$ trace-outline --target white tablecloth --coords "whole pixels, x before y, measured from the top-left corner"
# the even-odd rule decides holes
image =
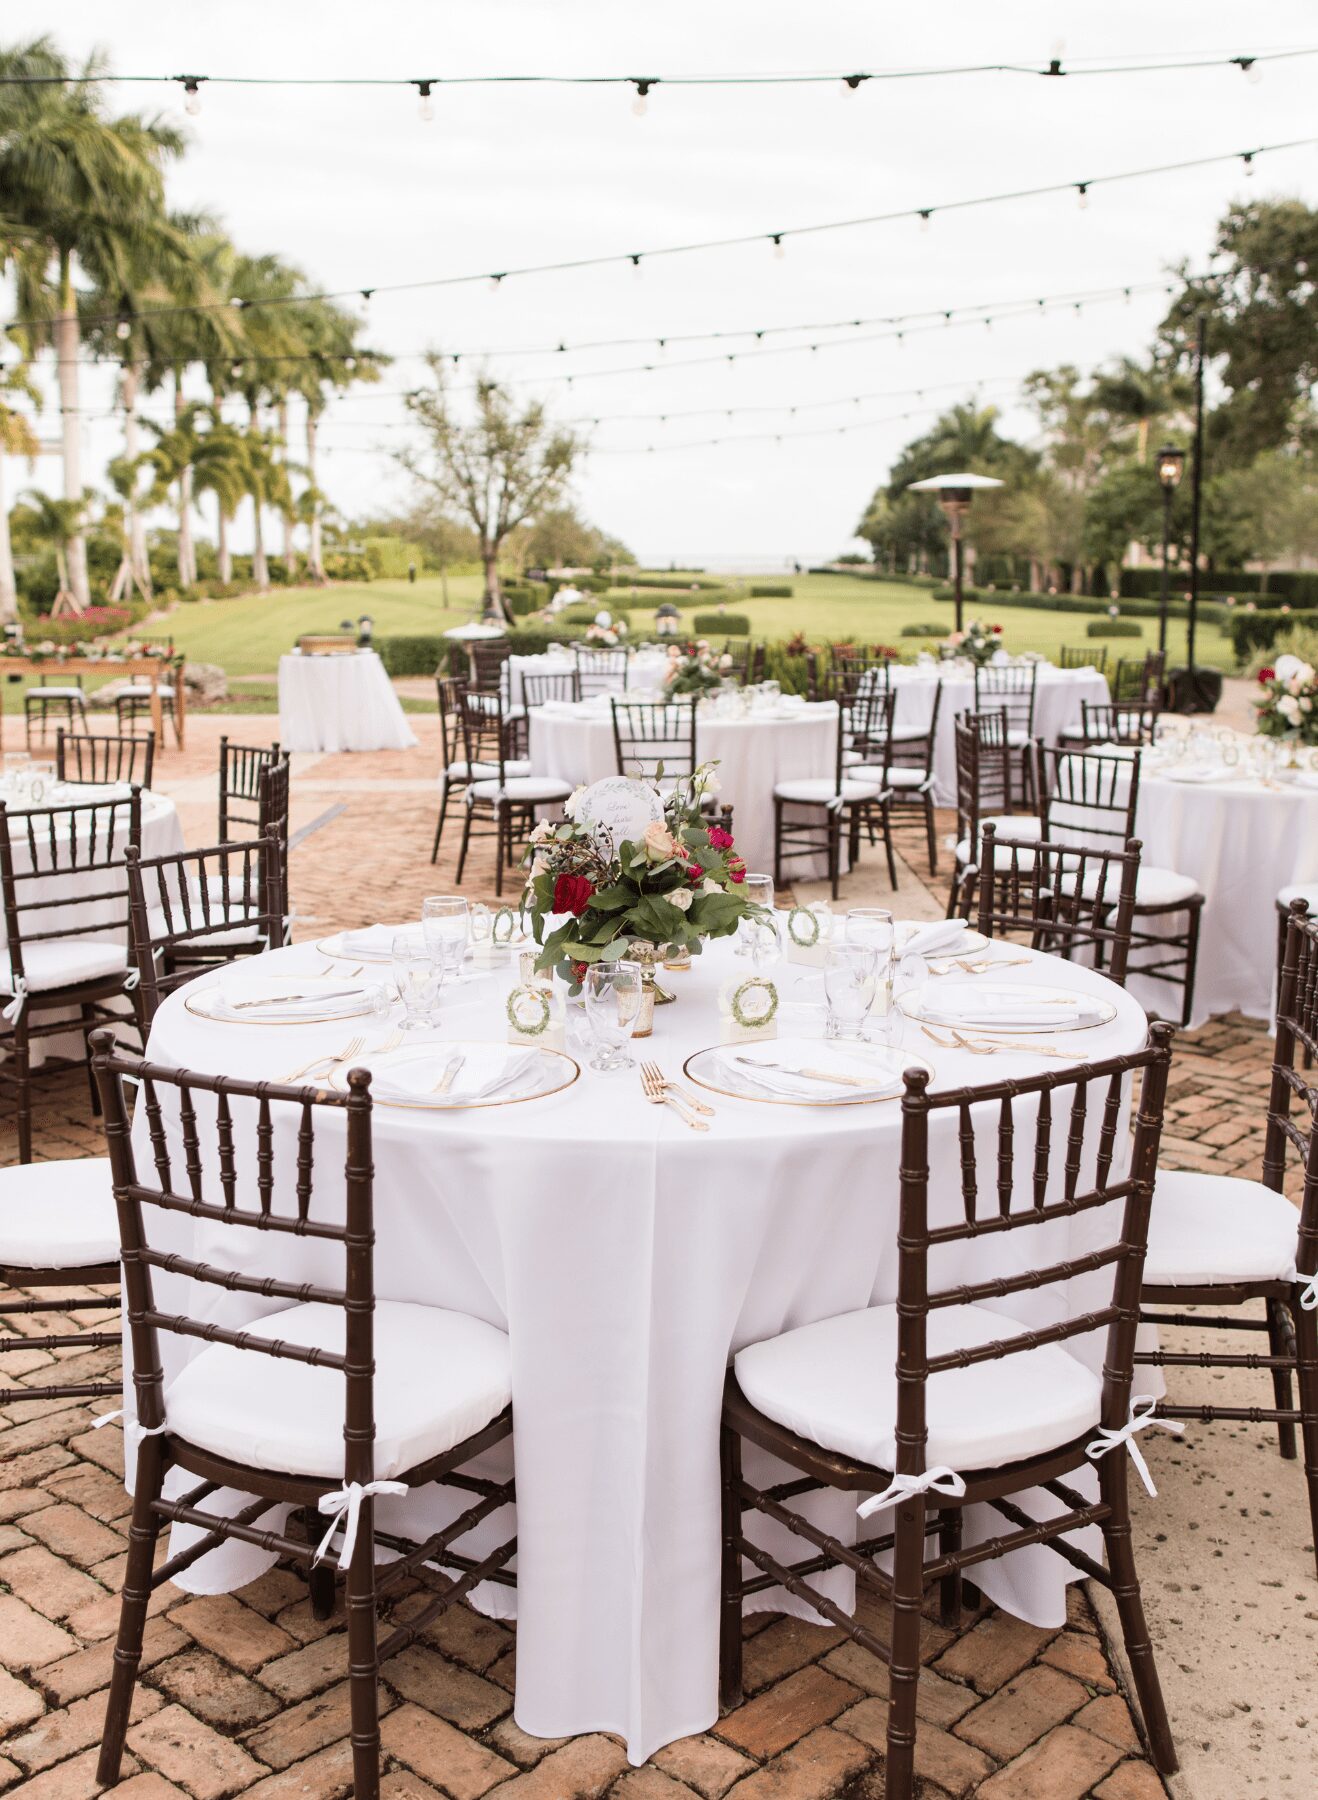
[[[899,1111],[895,1101],[826,1111],[719,1098],[711,1133],[697,1137],[666,1109],[644,1104],[636,1075],[584,1072],[572,1088],[539,1102],[447,1114],[375,1109],[376,1283],[380,1297],[457,1308],[510,1333],[517,1486],[517,1724],[535,1736],[616,1731],[638,1763],[667,1741],[707,1729],[716,1721],[720,1543],[718,1426],[725,1366],[739,1346],[896,1295]],[[165,1000],[151,1034],[149,1056],[170,1064],[269,1078],[346,1039],[357,1025],[267,1027],[208,1023],[185,1011],[183,991]],[[159,1243],[198,1257],[333,1284],[341,1272],[337,1248],[253,1232],[246,1252],[231,1228],[153,1212]],[[716,1040],[715,987],[744,965],[723,942],[672,979],[678,1003],[659,1009],[646,1053],[675,1075],[687,1054]],[[1039,1625],[1063,1623],[1067,1565],[1044,1548],[983,1566],[976,1577],[999,1603]],[[1060,1040],[1094,1058],[1136,1049],[1146,1032],[1138,1005],[1091,971],[1040,957],[1041,968],[1004,971],[1108,996],[1119,1009],[1113,1023]],[[452,991],[440,1035],[502,1038],[506,978],[490,977]],[[1057,1066],[1022,1053],[982,1059],[935,1050],[911,1028],[910,1044],[934,1058],[937,1087],[1021,1076]],[[930,1224],[961,1217],[955,1112],[932,1120]],[[270,1563],[260,1551],[232,1543],[186,1570],[179,1583],[194,1591],[231,1591]],[[940,1283],[1001,1273],[1027,1233],[956,1246],[933,1270]],[[273,1310],[269,1301],[210,1288],[196,1294],[157,1270],[158,1304],[186,1300],[233,1324]],[[1110,1289],[1100,1274],[1042,1294],[1018,1294],[1007,1311],[1033,1324],[1055,1317],[1058,1299],[1079,1314]],[[1120,1225],[1107,1207],[1047,1227],[1049,1255],[1079,1256],[1111,1239]],[[376,1503],[382,1528],[429,1528],[463,1508],[461,1497],[441,1513],[434,1491]],[[342,1205],[341,1117],[317,1126],[318,1207]],[[275,1205],[291,1205],[295,1122],[277,1109]],[[829,1496],[811,1504],[812,1515],[833,1532],[855,1531],[854,1497]],[[997,1106],[980,1118],[985,1192],[992,1207]],[[198,1344],[162,1335],[167,1380]],[[274,953],[286,969],[324,966],[310,945]],[[254,1144],[239,1125],[239,1180],[254,1185]],[[785,996],[818,976],[780,964]],[[1021,1158],[1019,1203],[1029,1205],[1031,1156]],[[828,1591],[852,1605],[851,1576],[834,1576]],[[758,1604],[797,1611],[785,1595],[762,1594]],[[966,1530],[1001,1530],[990,1513]],[[1059,1178],[1066,1134],[1053,1132]],[[1098,1368],[1103,1344],[1082,1338],[1092,1360]]]
[[[1263,1019],[1272,1015],[1276,941],[1275,899],[1282,886],[1318,881],[1318,792],[1311,774],[1292,784],[1282,774],[1270,789],[1248,776],[1202,784],[1175,780],[1152,769],[1146,756],[1141,773],[1136,829],[1146,862],[1193,877],[1204,897],[1192,1026],[1201,1024],[1213,1015],[1236,1011]],[[1147,1008],[1179,1019],[1181,995],[1164,983],[1133,978],[1132,990]]]
[[[502,692],[506,704],[519,705],[524,703],[523,678],[527,675],[571,675],[576,669],[576,658],[570,654],[541,653],[533,655],[512,655],[505,661],[502,677]],[[668,664],[667,652],[650,648],[643,648],[630,655],[624,677],[609,680],[608,686],[615,691],[634,690],[638,695],[652,693],[659,689]],[[596,677],[597,686],[602,678]]]
[[[891,668],[890,678],[896,694],[895,723],[899,726],[927,726],[932,714],[936,684],[941,678],[942,690],[935,755],[935,798],[940,806],[956,805],[955,720],[958,715],[975,707],[974,675],[915,665],[904,665]],[[1037,679],[1033,734],[1047,744],[1055,743],[1063,730],[1081,725],[1081,702],[1106,703],[1110,697],[1106,680],[1095,668],[1061,669],[1041,663]]]
[[[774,786],[787,779],[834,777],[838,707],[832,702],[804,705],[780,716],[721,717],[697,711],[696,746],[698,761],[717,761],[720,799],[735,806],[734,829],[738,851],[751,871],[772,872],[774,847]],[[547,706],[530,712],[530,755],[534,773],[561,778],[575,786],[618,773],[610,705],[605,701],[586,701],[577,706]],[[784,873],[801,872],[802,864],[789,864]]]
[[[279,733],[281,745],[290,752],[328,752],[408,749],[417,743],[377,653],[368,649],[349,654],[305,655],[295,652],[280,656],[278,671]]]

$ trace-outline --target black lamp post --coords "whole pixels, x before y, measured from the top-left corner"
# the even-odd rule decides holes
[[[1169,595],[1169,562],[1172,507],[1175,493],[1183,474],[1185,462],[1185,452],[1173,446],[1165,446],[1157,453],[1156,462],[1157,473],[1163,496],[1162,560],[1159,615],[1159,650],[1165,657],[1167,646]]]

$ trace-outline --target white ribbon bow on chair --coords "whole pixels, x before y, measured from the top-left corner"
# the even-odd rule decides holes
[[[14,989],[13,996],[0,1014],[6,1020],[11,1023],[16,1023],[25,1006],[28,985],[24,976],[15,976],[14,981]]]
[[[361,1504],[369,1495],[405,1495],[409,1490],[406,1483],[384,1480],[364,1483],[349,1482],[344,1488],[327,1493],[319,1499],[318,1508],[322,1514],[333,1515],[328,1529],[317,1549],[313,1561],[313,1566],[320,1563],[330,1551],[335,1534],[343,1525],[344,1539],[338,1560],[340,1568],[345,1568],[351,1563],[359,1524]]]
[[[1297,1276],[1297,1281],[1304,1281],[1299,1298],[1302,1309],[1310,1311],[1318,1310],[1318,1271],[1307,1277]]]
[[[937,1465],[917,1475],[895,1474],[884,1491],[860,1504],[857,1509],[858,1516],[864,1519],[909,1497],[932,1492],[959,1499],[966,1494],[966,1483],[962,1477],[947,1465]]]
[[[1115,1428],[1100,1428],[1099,1436],[1086,1446],[1086,1456],[1096,1461],[1113,1449],[1124,1443],[1128,1450],[1148,1494],[1156,1498],[1157,1492],[1146,1462],[1136,1440],[1136,1434],[1150,1426],[1180,1435],[1184,1428],[1181,1422],[1155,1416],[1157,1401],[1154,1396],[1138,1395],[1131,1398],[1129,1419],[1125,1425]]]

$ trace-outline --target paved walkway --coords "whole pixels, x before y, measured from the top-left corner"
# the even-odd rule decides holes
[[[833,1632],[760,1615],[747,1623],[747,1702],[710,1733],[667,1747],[643,1770],[629,1770],[617,1740],[600,1734],[560,1743],[527,1739],[511,1721],[516,1632],[461,1608],[385,1669],[386,1800],[809,1800],[881,1800],[886,1668]],[[1148,1451],[1161,1492],[1156,1502],[1135,1491],[1136,1527],[1169,1706],[1188,1772],[1175,1791],[1204,1799],[1308,1792],[1318,1594],[1298,1466],[1282,1464],[1263,1428],[1195,1427],[1184,1445],[1159,1437]],[[92,1792],[127,1525],[119,1430],[91,1431],[96,1405],[19,1405],[0,1411],[0,1792],[30,1800],[85,1800]],[[132,1800],[334,1800],[350,1791],[343,1633],[312,1620],[299,1575],[280,1569],[234,1596],[195,1598],[166,1587],[156,1598],[122,1794]],[[926,1618],[918,1764],[928,1794],[1004,1800],[1152,1800],[1165,1791],[1144,1758],[1099,1621],[1085,1592],[1073,1588],[1067,1628],[1041,1632],[988,1608],[951,1633]],[[333,813],[291,856],[299,937],[415,911],[421,895],[452,884],[455,842],[431,868],[438,722],[413,717],[422,747],[409,753],[294,759],[293,831]],[[1164,1159],[1176,1166],[1254,1173],[1269,1045],[1261,1027],[1225,1020],[1180,1041]],[[190,719],[188,752],[166,754],[155,784],[177,798],[189,843],[214,839],[214,757],[221,727],[238,742],[268,742],[273,720]],[[43,1156],[99,1154],[81,1071],[53,1069],[43,1077],[35,1130]],[[919,916],[941,912],[945,889],[924,876],[915,832],[902,837],[901,911]],[[846,881],[850,901],[889,893],[879,857]],[[469,867],[466,891],[492,898],[488,847]],[[29,1335],[62,1328],[54,1312],[22,1322]],[[50,1359],[36,1353],[17,1360],[35,1382]],[[0,1127],[0,1161],[15,1155],[9,1124]]]

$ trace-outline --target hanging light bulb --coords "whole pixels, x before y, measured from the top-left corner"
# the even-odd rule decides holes
[[[636,92],[631,108],[633,115],[639,118],[645,116],[648,110],[648,95],[654,83],[653,79],[633,78]]]
[[[927,233],[929,229],[932,216],[932,209],[920,209],[918,216],[919,218],[919,227],[922,233]]]
[[[116,336],[121,342],[126,340],[130,337],[132,328],[131,315],[124,311],[120,316],[116,325]]]
[[[782,238],[782,234],[771,234],[771,241],[774,247],[773,253],[776,259],[780,260],[784,258],[786,253]]]
[[[361,290],[361,297],[363,305],[362,316],[364,321],[369,318],[370,310],[370,304],[374,290],[370,288]]]
[[[349,356],[344,359],[344,368],[346,372],[351,373],[355,372],[357,365],[356,357]]]
[[[857,73],[842,77],[843,94],[854,94],[868,77],[862,73]]]
[[[1231,60],[1239,66],[1249,85],[1257,86],[1263,81],[1264,67],[1256,58],[1245,56],[1238,56]]]
[[[188,76],[181,78],[185,94],[185,110],[187,114],[195,117],[201,113],[200,83],[205,77]]]
[[[630,256],[630,260],[634,275],[640,277],[642,272],[641,267],[641,255],[637,253]]]
[[[499,290],[504,277],[502,273],[492,273],[489,277],[488,284],[491,291],[497,293]]]
[[[418,80],[416,84],[419,96],[419,102],[418,111],[420,119],[424,122],[431,122],[434,117],[434,107],[432,97],[432,82],[428,80]]]
[[[1247,178],[1252,177],[1254,172],[1253,163],[1253,152],[1248,152],[1242,154],[1242,160],[1244,167],[1244,173]]]
[[[235,381],[241,380],[244,372],[243,363],[236,361],[230,365],[230,377]]]
[[[1079,209],[1083,211],[1088,209],[1088,183],[1077,183],[1078,204]]]

